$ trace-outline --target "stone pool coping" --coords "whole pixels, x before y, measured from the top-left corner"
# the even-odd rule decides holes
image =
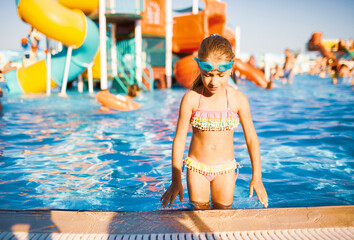
[[[114,234],[130,234],[175,233],[249,231],[283,229],[320,228],[343,227],[354,227],[354,205],[341,206],[286,208],[251,209],[210,210],[196,211],[189,210],[185,211],[180,210],[152,211],[127,211],[123,212],[89,211],[36,210],[0,210],[0,232],[63,233],[94,233],[99,234],[103,233]]]

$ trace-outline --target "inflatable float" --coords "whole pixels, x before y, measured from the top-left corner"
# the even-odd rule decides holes
[[[118,94],[118,96],[112,94],[107,90],[102,90],[96,94],[96,99],[102,106],[120,111],[126,111],[135,110],[141,107],[141,105],[131,100],[126,99],[126,97],[121,96],[121,98]]]
[[[29,24],[52,40],[53,39],[73,48],[68,81],[75,79],[78,75],[82,73],[93,60],[97,53],[99,44],[99,33],[98,28],[94,22],[84,15],[94,12],[98,6],[98,0],[86,0],[88,1],[72,0],[16,0],[18,14],[23,21]],[[46,91],[46,75],[47,69],[46,60],[44,59],[25,68],[23,67],[15,71],[11,71],[5,74],[5,77],[9,93],[38,93]],[[52,56],[51,65],[51,86],[53,87],[61,85],[64,74],[65,63],[68,48],[64,47],[62,51]]]

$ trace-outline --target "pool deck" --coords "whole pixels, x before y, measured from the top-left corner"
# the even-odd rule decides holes
[[[346,206],[317,207],[299,208],[280,208],[258,209],[232,209],[228,210],[180,211],[138,211],[116,212],[94,211],[72,211],[50,210],[0,210],[0,240],[7,233],[52,233],[81,234],[154,234],[179,233],[227,232],[244,231],[262,231],[292,229],[314,229],[333,228],[337,229],[341,228],[346,229],[347,235],[354,234],[354,205]]]

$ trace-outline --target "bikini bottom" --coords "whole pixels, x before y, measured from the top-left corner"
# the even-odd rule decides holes
[[[201,174],[204,175],[207,180],[211,182],[212,181],[219,175],[227,174],[228,173],[233,172],[237,168],[236,179],[239,173],[239,163],[238,163],[234,160],[222,163],[214,164],[206,164],[199,161],[193,158],[189,157],[187,157],[183,162],[183,170],[185,165],[189,170],[191,170]]]
[[[284,71],[283,78],[289,78],[290,74],[292,70],[293,69],[285,69]]]

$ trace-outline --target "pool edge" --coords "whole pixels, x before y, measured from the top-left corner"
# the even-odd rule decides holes
[[[317,228],[348,227],[354,227],[354,205],[342,206],[287,208],[251,209],[240,209],[196,211],[134,211],[119,212],[97,211],[73,211],[51,210],[0,210],[0,232],[63,233],[128,234],[144,234],[206,232],[254,231],[261,230],[294,229]]]

